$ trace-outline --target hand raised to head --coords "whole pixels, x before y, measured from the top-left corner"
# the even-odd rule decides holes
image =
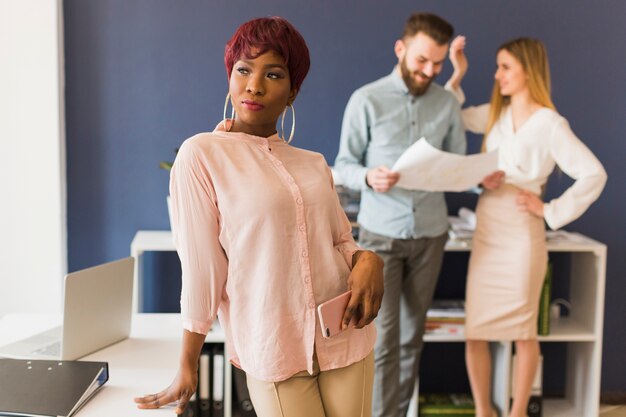
[[[468,67],[468,61],[466,56],[464,50],[466,43],[466,38],[463,36],[457,36],[451,43],[449,53],[449,58],[453,66],[454,72],[458,75],[462,77],[467,71]]]

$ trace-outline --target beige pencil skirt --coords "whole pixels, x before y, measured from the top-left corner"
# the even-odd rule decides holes
[[[547,265],[547,255],[544,220],[529,213],[520,211],[516,203],[516,199],[519,189],[511,185],[505,185],[494,191],[487,190],[480,196],[477,207],[477,224],[470,257],[466,293],[466,338],[474,340],[520,340],[537,339],[537,321],[539,300]]]

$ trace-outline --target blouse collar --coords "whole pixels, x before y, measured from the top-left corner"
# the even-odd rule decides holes
[[[227,129],[231,128],[234,119],[226,119],[219,122],[217,126],[215,127],[214,132],[221,132],[236,135],[241,138],[251,140],[255,142],[268,143],[284,143],[284,142],[277,133],[268,137],[258,136],[241,132],[231,132]]]

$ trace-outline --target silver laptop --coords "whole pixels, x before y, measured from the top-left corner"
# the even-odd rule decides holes
[[[134,257],[127,258],[71,273],[64,277],[63,325],[28,338],[0,347],[0,357],[31,359],[74,360],[129,337],[132,314],[132,301],[134,266]]]

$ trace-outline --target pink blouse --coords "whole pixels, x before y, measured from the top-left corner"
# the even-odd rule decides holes
[[[350,224],[340,205],[334,188],[330,171],[322,155],[288,145],[276,135],[268,138],[223,131],[220,124],[213,133],[201,133],[185,141],[180,149],[171,173],[170,192],[172,200],[174,241],[181,261],[182,271],[181,311],[184,329],[206,335],[217,315],[225,332],[230,361],[258,380],[281,381],[305,369],[311,374],[314,349],[322,371],[344,367],[363,359],[373,350],[376,333],[373,323],[360,330],[350,329],[329,339],[322,337],[315,307],[347,290],[353,255],[359,248],[352,238]]]

